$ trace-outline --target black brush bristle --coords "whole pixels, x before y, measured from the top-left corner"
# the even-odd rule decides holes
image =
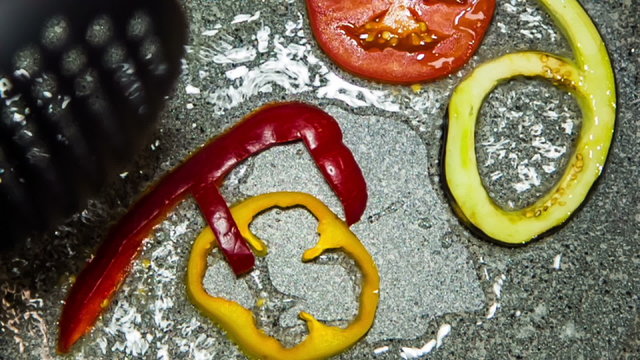
[[[31,234],[45,232],[82,208],[89,197],[96,193],[107,180],[123,169],[137,151],[147,142],[166,97],[170,92],[178,75],[186,37],[186,24],[179,5],[173,0],[110,0],[92,1],[70,0],[23,0],[0,2],[0,225],[0,247],[7,247],[22,241]]]

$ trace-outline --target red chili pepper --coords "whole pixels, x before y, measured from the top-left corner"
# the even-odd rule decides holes
[[[67,352],[73,344],[89,330],[126,276],[134,259],[141,249],[142,241],[149,236],[154,226],[164,219],[168,212],[188,195],[194,197],[219,242],[219,246],[235,273],[240,274],[251,270],[254,265],[254,257],[246,242],[242,237],[217,186],[231,170],[244,160],[275,145],[300,140],[304,142],[322,173],[342,202],[347,223],[351,225],[360,219],[366,206],[367,196],[366,185],[362,172],[352,154],[342,141],[342,133],[337,123],[332,117],[316,107],[299,103],[287,103],[267,106],[250,115],[230,130],[207,144],[184,163],[165,177],[140,199],[112,230],[93,258],[79,275],[70,292],[60,320],[58,351],[62,353]]]

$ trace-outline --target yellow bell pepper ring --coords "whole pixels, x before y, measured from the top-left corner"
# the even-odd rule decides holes
[[[546,235],[566,222],[585,200],[603,169],[612,140],[616,116],[616,90],[613,69],[604,43],[596,27],[577,0],[539,0],[542,5],[549,13],[566,36],[575,56],[574,61],[551,54],[531,51],[508,54],[479,66],[454,90],[449,107],[449,118],[444,155],[444,184],[454,210],[463,223],[479,236],[507,245],[522,245]],[[496,204],[483,184],[478,168],[475,147],[475,131],[478,115],[487,96],[499,84],[519,76],[536,77],[548,80],[572,93],[576,98],[582,113],[582,125],[571,156],[562,176],[552,189],[531,205],[523,209],[507,210]]]
[[[327,206],[309,194],[294,192],[276,192],[253,197],[233,207],[231,212],[242,235],[260,256],[265,256],[267,252],[267,245],[250,231],[249,226],[255,216],[272,207],[285,208],[300,206],[307,208],[319,221],[318,230],[320,236],[317,244],[312,248],[305,251],[302,257],[303,262],[312,261],[328,250],[341,250],[354,260],[362,274],[362,289],[359,300],[360,304],[358,315],[346,328],[329,326],[320,322],[310,314],[302,312],[298,315],[306,322],[309,334],[302,342],[292,348],[286,348],[277,340],[258,328],[256,320],[252,312],[236,302],[208,294],[202,285],[207,267],[207,256],[215,245],[215,238],[210,228],[206,228],[197,238],[193,246],[188,264],[187,275],[187,290],[190,300],[206,315],[227,332],[229,336],[249,357],[263,359],[322,359],[338,354],[352,346],[368,332],[373,323],[379,300],[379,274],[373,258],[345,222],[339,219]]]

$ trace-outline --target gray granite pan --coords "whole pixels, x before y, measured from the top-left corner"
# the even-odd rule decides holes
[[[474,237],[452,214],[441,186],[439,155],[444,117],[451,91],[475,66],[505,53],[533,49],[571,56],[569,46],[545,13],[534,0],[499,0],[494,20],[480,51],[457,75],[416,88],[378,84],[354,77],[335,66],[317,46],[310,32],[303,0],[184,1],[191,32],[179,85],[170,97],[151,145],[89,207],[46,238],[33,239],[22,252],[0,255],[0,359],[56,359],[57,318],[71,281],[104,237],[110,223],[116,221],[140,193],[199,146],[263,104],[292,99],[317,105],[337,118],[369,184],[370,201],[363,220],[352,228],[376,259],[381,274],[381,300],[375,324],[367,336],[337,359],[445,358],[450,359],[640,359],[640,206],[640,167],[635,150],[640,147],[639,37],[640,7],[634,0],[581,1],[605,38],[615,71],[618,91],[618,116],[612,148],[603,174],[581,210],[561,230],[526,247],[506,248]],[[205,224],[193,202],[187,200],[159,228],[148,242],[127,280],[95,328],[66,358],[76,359],[244,359],[234,344],[187,300],[184,281],[190,245]],[[514,80],[494,90],[482,110],[477,149],[485,183],[497,201],[506,207],[521,207],[546,191],[557,178],[580,128],[580,112],[572,96],[540,80]],[[266,324],[286,342],[306,331],[296,315],[302,308],[327,321],[348,321],[357,311],[355,275],[350,267],[341,266],[340,257],[326,257],[318,264],[299,264],[300,251],[314,242],[315,220],[303,210],[267,212],[256,220],[253,229],[270,243],[272,252],[251,275],[236,279],[218,256],[212,256],[204,285],[211,293],[227,297],[252,308],[258,298],[267,298]],[[265,151],[234,171],[224,183],[223,194],[232,202],[273,190],[299,190],[314,194],[340,214],[340,205],[300,144]]]

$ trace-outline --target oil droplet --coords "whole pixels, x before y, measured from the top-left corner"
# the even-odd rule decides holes
[[[100,305],[102,309],[106,309],[109,305],[110,301],[109,299],[106,299],[102,301],[101,305]]]

